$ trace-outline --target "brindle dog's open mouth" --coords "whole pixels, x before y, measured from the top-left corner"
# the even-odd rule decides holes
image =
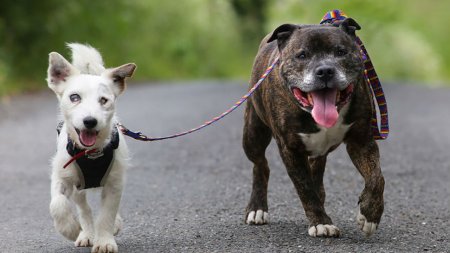
[[[338,110],[348,103],[350,99],[353,92],[353,84],[349,84],[346,89],[340,91],[335,88],[326,88],[309,92],[302,91],[297,87],[292,87],[291,90],[294,96],[300,104],[303,107],[308,110],[311,110],[311,113],[316,123],[324,127],[329,128],[335,125],[339,116]]]

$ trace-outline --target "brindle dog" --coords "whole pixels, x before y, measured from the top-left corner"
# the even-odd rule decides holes
[[[355,31],[361,28],[353,19],[348,18],[337,27],[330,25],[301,25],[283,24],[263,39],[256,57],[252,74],[251,83],[255,83],[267,67],[279,54],[280,62],[266,80],[248,101],[245,113],[243,146],[248,159],[253,162],[253,184],[251,197],[247,207],[245,220],[247,224],[264,224],[268,222],[267,190],[270,170],[264,153],[272,138],[276,141],[279,151],[288,173],[297,191],[310,224],[308,232],[310,236],[335,237],[340,236],[340,230],[334,225],[324,209],[325,195],[323,179],[327,156],[343,142],[346,144],[348,154],[365,181],[365,187],[359,198],[359,213],[356,220],[365,235],[372,235],[378,227],[384,208],[383,194],[384,188],[384,179],[380,168],[378,147],[373,138],[371,127],[371,116],[374,109],[371,92],[363,74],[364,69],[358,46],[355,41]]]

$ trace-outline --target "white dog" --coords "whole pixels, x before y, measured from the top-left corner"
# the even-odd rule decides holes
[[[124,182],[124,172],[127,167],[128,155],[128,150],[122,134],[117,128],[117,120],[115,116],[115,100],[125,89],[125,78],[132,75],[136,67],[133,63],[126,64],[116,68],[104,69],[102,58],[98,51],[89,46],[74,43],[68,45],[72,52],[72,64],[59,54],[55,52],[49,53],[48,85],[56,94],[60,104],[63,120],[58,127],[57,150],[52,162],[50,212],[57,231],[70,240],[75,241],[75,246],[82,247],[93,246],[92,252],[119,252],[114,237],[120,230],[122,221],[118,213]],[[101,194],[101,209],[94,224],[92,212],[86,200],[86,188],[103,187]],[[78,216],[74,214],[72,199],[78,211]]]

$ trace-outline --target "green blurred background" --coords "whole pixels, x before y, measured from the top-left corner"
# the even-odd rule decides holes
[[[57,51],[70,58],[64,42],[76,42],[89,43],[100,50],[107,65],[111,67],[128,62],[137,62],[138,68],[133,81],[203,79],[235,79],[248,80],[253,60],[262,37],[282,23],[318,23],[325,12],[332,9],[341,9],[356,20],[363,27],[359,33],[369,52],[382,80],[399,80],[430,85],[448,85],[450,81],[450,49],[449,45],[450,1],[442,0],[392,0],[366,1],[362,0],[342,1],[271,0],[188,0],[181,1],[169,0],[118,0],[98,1],[86,0],[72,1],[50,0],[1,0],[0,7],[0,96],[46,88],[45,78],[49,51]]]

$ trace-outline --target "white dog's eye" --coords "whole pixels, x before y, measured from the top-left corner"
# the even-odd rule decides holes
[[[108,101],[108,99],[104,97],[102,97],[102,99],[101,97],[99,101],[101,105],[103,105],[107,103]]]
[[[81,97],[77,94],[73,94],[71,95],[70,96],[70,101],[74,103],[76,103],[80,101],[81,99]]]

